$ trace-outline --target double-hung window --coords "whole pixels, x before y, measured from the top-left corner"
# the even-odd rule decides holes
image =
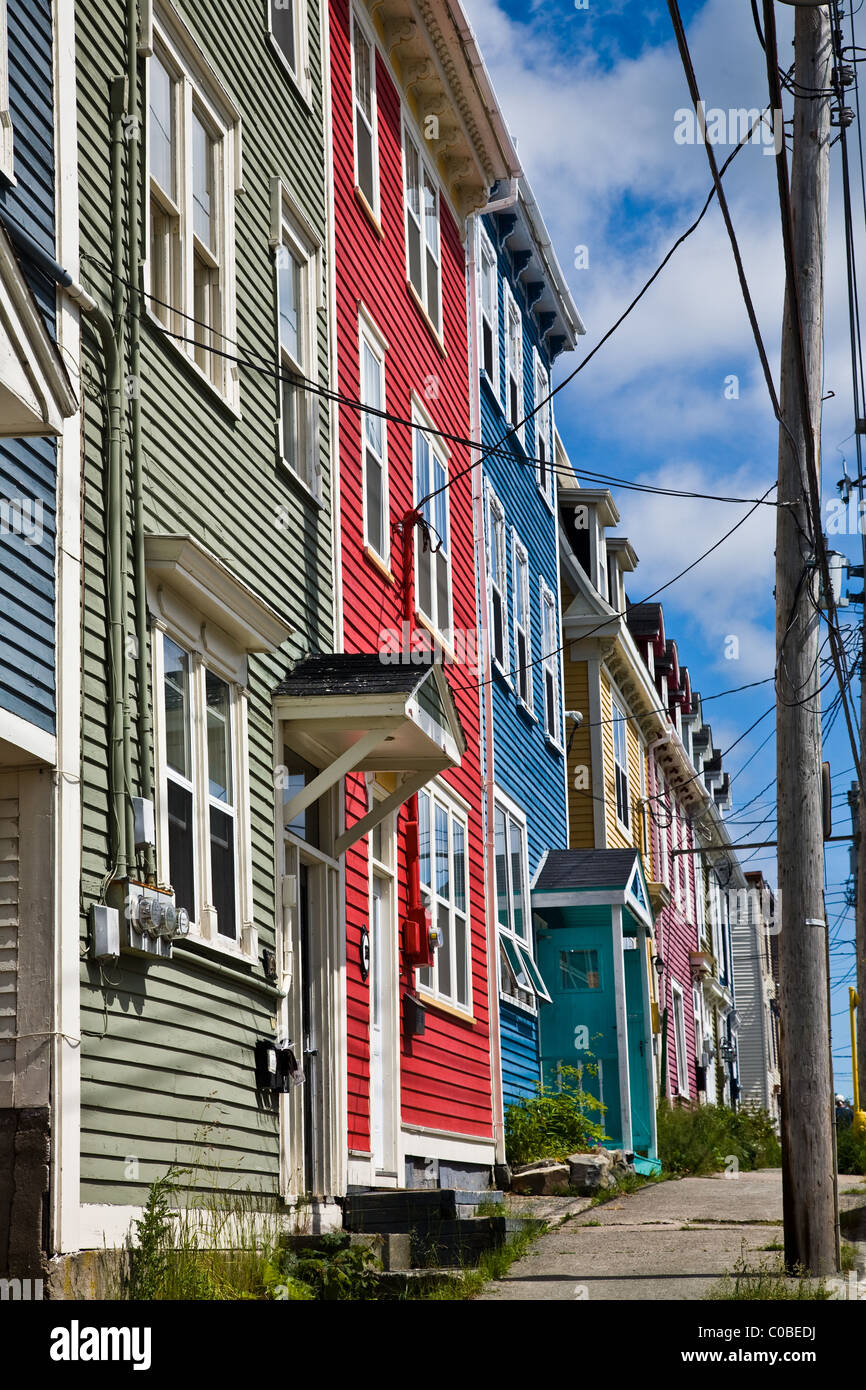
[[[387,565],[389,561],[389,522],[387,460],[387,434],[385,417],[385,349],[383,341],[365,316],[360,317],[360,400],[369,410],[361,416],[364,535],[365,544]]]
[[[352,66],[354,129],[354,171],[356,188],[360,191],[374,215],[379,218],[379,194],[375,67],[375,47],[354,10],[351,17],[352,33]]]
[[[627,736],[627,717],[615,699],[612,702],[612,722],[614,765],[615,797],[616,816],[622,828],[628,832],[630,826],[629,783]]]
[[[212,69],[185,30],[164,25],[156,15],[152,56],[148,63],[148,287],[150,309],[213,386],[236,408],[238,403],[237,373],[222,354],[227,339],[235,336],[234,193],[239,181],[239,114],[225,93],[213,84]]]
[[[418,146],[408,131],[404,129],[405,224],[408,278],[437,333],[441,333],[441,262],[438,184],[423,159]]]
[[[246,775],[243,759],[245,710],[239,686],[219,674],[202,654],[158,629],[155,638],[156,713],[159,823],[159,874],[173,889],[177,906],[188,909],[192,934],[229,949],[251,953],[250,928],[245,922],[247,848],[243,841],[245,819],[241,804]]]
[[[536,997],[550,999],[533,957],[528,867],[526,821],[513,807],[502,800],[497,800],[494,812],[495,867],[498,923],[500,930],[500,993],[527,1008],[534,1008]]]
[[[317,378],[317,314],[320,284],[320,247],[304,221],[294,208],[282,183],[275,178],[272,182],[271,243],[275,258],[278,323],[278,354],[280,409],[278,434],[280,455],[284,463],[317,498],[320,490],[319,461],[318,399],[311,387]]]
[[[268,19],[271,41],[281,62],[307,96],[306,45],[306,0],[268,0]]]
[[[515,535],[513,539],[514,563],[514,637],[515,659],[514,679],[518,696],[529,711],[533,708],[533,680],[528,553]]]
[[[443,636],[450,636],[452,625],[452,609],[447,462],[438,440],[428,438],[422,425],[433,425],[413,407],[413,419],[422,426],[414,430],[414,473],[415,503],[427,525],[416,527],[416,608],[436,632]]]
[[[498,278],[496,254],[492,243],[482,225],[479,232],[480,329],[480,351],[481,365],[497,397],[499,397],[499,351]]]
[[[506,531],[504,511],[500,502],[493,492],[488,490],[488,560],[490,595],[490,637],[492,658],[502,670],[506,669],[508,657],[506,648],[507,638],[507,586]]]
[[[465,811],[455,803],[443,788],[436,787],[418,793],[420,879],[423,905],[430,910],[432,926],[438,929],[441,943],[436,950],[433,966],[419,971],[419,986],[430,996],[471,1013],[472,999],[467,859],[467,821]]]
[[[506,419],[522,444],[524,438],[524,403],[523,326],[521,312],[507,281],[503,281],[505,300],[506,362]]]
[[[549,506],[553,506],[554,478],[552,469],[550,396],[550,378],[536,350],[535,355],[535,426],[538,486]]]
[[[688,1064],[686,1046],[684,995],[681,987],[675,981],[672,985],[672,1003],[675,1041],[677,1090],[681,1096],[688,1097],[689,1093],[688,1080]]]
[[[541,584],[542,645],[542,666],[544,682],[545,710],[545,734],[556,744],[561,744],[561,724],[559,682],[560,667],[556,599],[542,579]]]

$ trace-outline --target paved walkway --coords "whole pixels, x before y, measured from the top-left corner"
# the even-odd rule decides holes
[[[673,1179],[572,1216],[539,1239],[527,1255],[513,1265],[506,1277],[487,1286],[480,1300],[698,1300],[745,1253],[751,1265],[777,1261],[780,1255],[765,1248],[782,1240],[781,1170],[763,1170],[729,1177]],[[847,1189],[864,1186],[862,1178],[840,1176],[840,1207],[866,1206],[866,1196],[845,1196]]]

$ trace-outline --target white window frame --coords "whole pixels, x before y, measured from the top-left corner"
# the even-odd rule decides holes
[[[450,489],[446,486],[420,510],[434,527],[438,519],[444,526],[446,536],[442,551],[447,568],[448,606],[448,623],[441,623],[438,608],[438,587],[435,581],[437,564],[431,565],[431,596],[436,613],[429,613],[421,606],[419,577],[422,551],[421,527],[415,526],[415,609],[433,632],[446,642],[450,641],[453,629],[454,597],[451,552]],[[441,486],[434,477],[437,465],[442,471],[444,484],[449,482],[449,453],[440,438],[427,432],[436,428],[413,394],[412,403],[412,419],[415,426],[413,444],[413,501],[417,507],[422,498]],[[422,492],[419,488],[418,469],[418,451],[422,446],[422,439],[428,451],[427,482]]]
[[[159,8],[153,13],[153,52],[172,80],[175,98],[174,125],[177,159],[175,199],[157,183],[152,173],[149,130],[152,61],[147,62],[145,100],[147,181],[145,243],[145,285],[148,296],[155,289],[152,250],[152,205],[158,203],[175,227],[169,234],[168,256],[176,283],[176,301],[168,310],[146,299],[148,316],[163,329],[174,348],[182,353],[198,376],[238,413],[240,396],[238,368],[227,357],[211,354],[208,372],[196,360],[196,346],[207,352],[207,333],[219,350],[237,337],[234,194],[241,188],[241,118],[238,108],[218,78],[211,63],[173,10]],[[214,143],[214,220],[217,244],[215,252],[203,245],[194,233],[192,126],[196,114]],[[219,319],[212,328],[203,330],[195,321],[195,257],[218,272]]]
[[[562,751],[562,697],[560,685],[560,638],[556,596],[541,577],[540,582],[541,622],[541,663],[544,680],[544,727],[546,738]],[[548,675],[551,681],[554,705],[552,731],[548,705]],[[547,612],[552,616],[550,621],[553,649],[547,646],[545,629]]]
[[[375,458],[375,451],[368,443],[366,428],[366,415],[362,412],[360,416],[361,434],[361,455],[360,459],[364,544],[386,567],[390,567],[390,520],[388,470],[388,445],[387,422],[384,416],[380,419],[382,438],[382,456],[378,461],[381,469],[382,507],[382,550],[376,547],[370,537],[367,479],[367,450],[369,446]],[[364,369],[364,350],[366,345],[380,369],[380,383],[381,411],[387,411],[386,384],[386,363],[387,343],[364,308],[359,306],[359,400],[364,404],[369,404],[364,399],[365,376]]]
[[[537,485],[540,493],[550,511],[554,510],[555,481],[552,445],[551,412],[549,397],[551,388],[550,373],[544,364],[537,348],[533,348],[533,369],[535,417],[536,458],[540,457],[541,451],[540,444],[544,443],[546,456],[546,487],[542,482],[541,463],[535,465]]]
[[[640,766],[640,786],[641,808],[641,840],[642,854],[649,874],[651,850],[651,840],[650,831],[651,819],[650,808],[647,801],[647,783],[646,744],[642,736],[638,734],[638,751]]]
[[[503,276],[505,351],[505,411],[507,423],[521,444],[525,446],[525,372],[522,312],[507,278]],[[516,377],[517,395],[517,413],[515,417],[512,407],[511,377]],[[512,344],[517,346],[517,361],[513,363]],[[512,328],[516,324],[517,336],[513,339]]]
[[[422,139],[410,128],[404,109],[402,113],[402,149],[404,228],[407,282],[438,337],[443,340],[442,286],[441,189],[435,168],[425,156]],[[435,303],[431,304],[427,259],[428,249],[432,255],[427,239],[427,226],[423,197],[425,176],[430,181],[436,197],[436,237],[437,245],[434,259],[437,266],[437,293]],[[408,197],[408,175],[407,144],[411,144],[417,156],[419,175],[419,214],[417,219],[411,208]],[[409,243],[410,218],[420,232],[420,261],[421,289],[412,282]]]
[[[479,343],[479,363],[497,399],[501,401],[500,368],[499,293],[499,278],[497,253],[492,241],[479,219],[478,263]],[[492,339],[492,374],[488,373],[484,365],[484,329],[486,318],[484,310],[484,292],[485,278],[490,289],[492,321],[489,325]]]
[[[490,626],[491,660],[500,673],[507,676],[510,662],[510,645],[508,615],[508,549],[505,510],[494,490],[488,483],[487,494],[487,561],[489,622]],[[495,648],[495,602],[498,597],[500,605],[502,644],[501,656],[497,655]],[[494,580],[494,567],[499,573],[499,584]]]
[[[378,115],[376,85],[376,61],[377,49],[375,38],[359,5],[351,3],[349,21],[350,27],[351,81],[353,116],[353,173],[356,191],[363,197],[377,221],[381,221],[378,134]],[[360,184],[358,169],[358,123],[360,118],[367,125],[367,118],[359,108],[356,89],[356,31],[360,34],[370,51],[370,93],[371,113],[370,130],[372,150],[371,156],[373,187],[371,200]]]
[[[512,530],[513,578],[513,601],[514,655],[513,682],[518,701],[531,714],[534,709],[534,671],[532,653],[532,621],[529,570],[529,553],[520,540],[516,531]],[[520,644],[521,635],[525,646],[525,661],[521,661]],[[522,605],[525,611],[525,622],[522,626],[519,621],[519,613]],[[525,683],[525,693],[522,687]]]
[[[495,849],[497,871],[494,889],[497,896],[496,915],[499,937],[498,966],[499,993],[505,1000],[531,1014],[537,1013],[537,999],[551,1000],[535,962],[529,869],[527,820],[523,811],[503,792],[496,788],[494,804],[494,842],[501,817],[504,830],[505,907],[506,923],[501,920],[500,886],[498,871],[498,854]],[[520,874],[522,879],[523,929],[518,931],[515,921],[514,867],[511,832],[516,832],[519,840]],[[509,974],[515,978],[516,992],[507,989],[503,957],[508,965]]]
[[[419,819],[419,838],[421,833],[420,819],[425,798],[429,804],[430,885],[421,884],[422,903],[431,910],[431,925],[437,926],[439,917],[438,908],[444,907],[448,913],[448,930],[451,949],[450,980],[448,990],[440,990],[438,950],[434,951],[433,965],[429,969],[418,969],[418,991],[433,1002],[439,1002],[471,1018],[473,1010],[473,997],[469,847],[469,817],[466,809],[441,782],[435,781],[418,793]],[[453,890],[454,880],[454,827],[459,826],[463,832],[464,856],[464,909],[458,910],[453,892],[447,900],[436,891],[436,868],[435,811],[437,807],[446,814],[448,829],[448,887]],[[462,919],[465,931],[465,954],[464,965],[466,973],[467,999],[460,1002],[457,993],[457,961],[455,923],[458,918]]]
[[[315,391],[299,387],[296,392],[301,404],[298,442],[302,447],[304,466],[301,470],[292,465],[286,450],[285,374],[295,373],[309,381],[318,381],[318,312],[323,307],[322,286],[322,244],[282,180],[274,177],[271,182],[271,215],[270,244],[274,260],[275,298],[277,310],[276,335],[276,358],[278,374],[279,412],[276,424],[278,458],[283,469],[320,505],[322,497],[319,397]],[[281,257],[290,255],[300,267],[300,279],[303,302],[299,327],[301,359],[295,359],[281,341],[279,301]]]
[[[166,637],[189,656],[191,721],[190,740],[192,775],[188,787],[194,798],[193,860],[195,912],[191,914],[189,936],[220,952],[254,962],[258,959],[258,942],[254,921],[251,847],[246,654],[200,620],[197,636],[192,611],[175,601],[171,607],[179,614],[177,622],[154,621],[151,652],[152,663],[156,805],[157,871],[159,883],[170,885],[168,780],[184,783],[182,778],[168,769],[166,749],[166,721],[164,696]],[[209,670],[229,687],[230,699],[233,803],[230,808],[210,795],[207,760],[207,713],[204,677]],[[212,899],[210,812],[212,805],[235,820],[235,937],[221,933]]]
[[[675,980],[671,982],[672,998],[673,1029],[675,1041],[677,1086],[678,1094],[686,1098],[690,1097],[689,1074],[686,1040],[684,990]]]
[[[311,89],[309,60],[307,0],[289,0],[293,11],[294,29],[295,65],[294,69],[287,56],[275,37],[273,30],[272,13],[274,6],[274,0],[265,0],[267,27],[270,44],[279,62],[306,102],[311,105]],[[289,8],[278,4],[276,8]]]
[[[614,768],[614,804],[617,823],[620,829],[627,835],[631,834],[630,784],[628,757],[628,718],[618,698],[611,691],[611,716]],[[620,801],[624,798],[625,820],[620,813]],[[621,740],[622,747],[622,762],[618,755],[618,744]],[[620,791],[620,778],[624,779],[624,790],[622,798]]]
[[[9,96],[9,66],[7,0],[0,0],[0,172],[12,185],[16,182],[14,172],[14,136]]]
[[[665,822],[671,818],[671,812],[668,804],[667,787],[663,772],[656,766],[657,791],[655,800],[656,814],[653,818],[656,830],[659,862],[657,867],[659,872],[659,881],[670,888],[669,877],[669,854],[667,836],[669,827]]]

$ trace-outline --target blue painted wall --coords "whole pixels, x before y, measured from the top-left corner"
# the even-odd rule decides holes
[[[18,535],[8,523],[0,525],[0,707],[52,733],[55,719],[55,554],[57,447],[50,437],[17,440],[0,440],[0,502],[22,503],[34,527]],[[53,257],[55,251],[52,23],[50,0],[8,0],[10,106],[13,127],[15,184],[7,187],[0,177],[0,205]],[[23,269],[50,332],[54,333],[55,288],[41,273],[22,259]]]
[[[563,753],[544,736],[544,670],[540,663],[532,667],[534,717],[518,701],[514,679],[511,683],[494,668],[492,688],[495,783],[526,815],[530,882],[546,849],[567,847],[567,811]],[[525,425],[525,449],[515,437],[508,444],[509,456],[484,459],[485,529],[487,525],[487,482],[504,508],[506,527],[507,607],[505,669],[510,670],[517,665],[514,637],[514,532],[528,554],[532,660],[536,663],[542,654],[541,578],[555,597],[558,593],[558,557],[556,517],[539,490],[536,465],[526,461],[537,456],[536,417]],[[501,245],[496,214],[480,219],[498,257],[498,339],[500,398],[482,370],[481,395],[481,438],[486,446],[497,445],[508,429],[504,408],[506,372],[505,308],[502,281],[506,277],[523,318],[523,418],[535,407],[534,347],[548,370],[552,362],[531,314],[520,282],[515,278],[506,242]],[[501,998],[500,1023],[504,1104],[532,1094],[540,1077],[538,1015]],[[553,419],[549,434],[551,453],[553,445]],[[538,1010],[550,1007],[539,1001]]]

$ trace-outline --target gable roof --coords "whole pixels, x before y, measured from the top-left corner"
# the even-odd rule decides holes
[[[631,880],[638,854],[637,849],[617,850],[584,849],[580,850],[552,850],[548,854],[533,887],[533,892],[551,892],[598,888],[626,889]]]

